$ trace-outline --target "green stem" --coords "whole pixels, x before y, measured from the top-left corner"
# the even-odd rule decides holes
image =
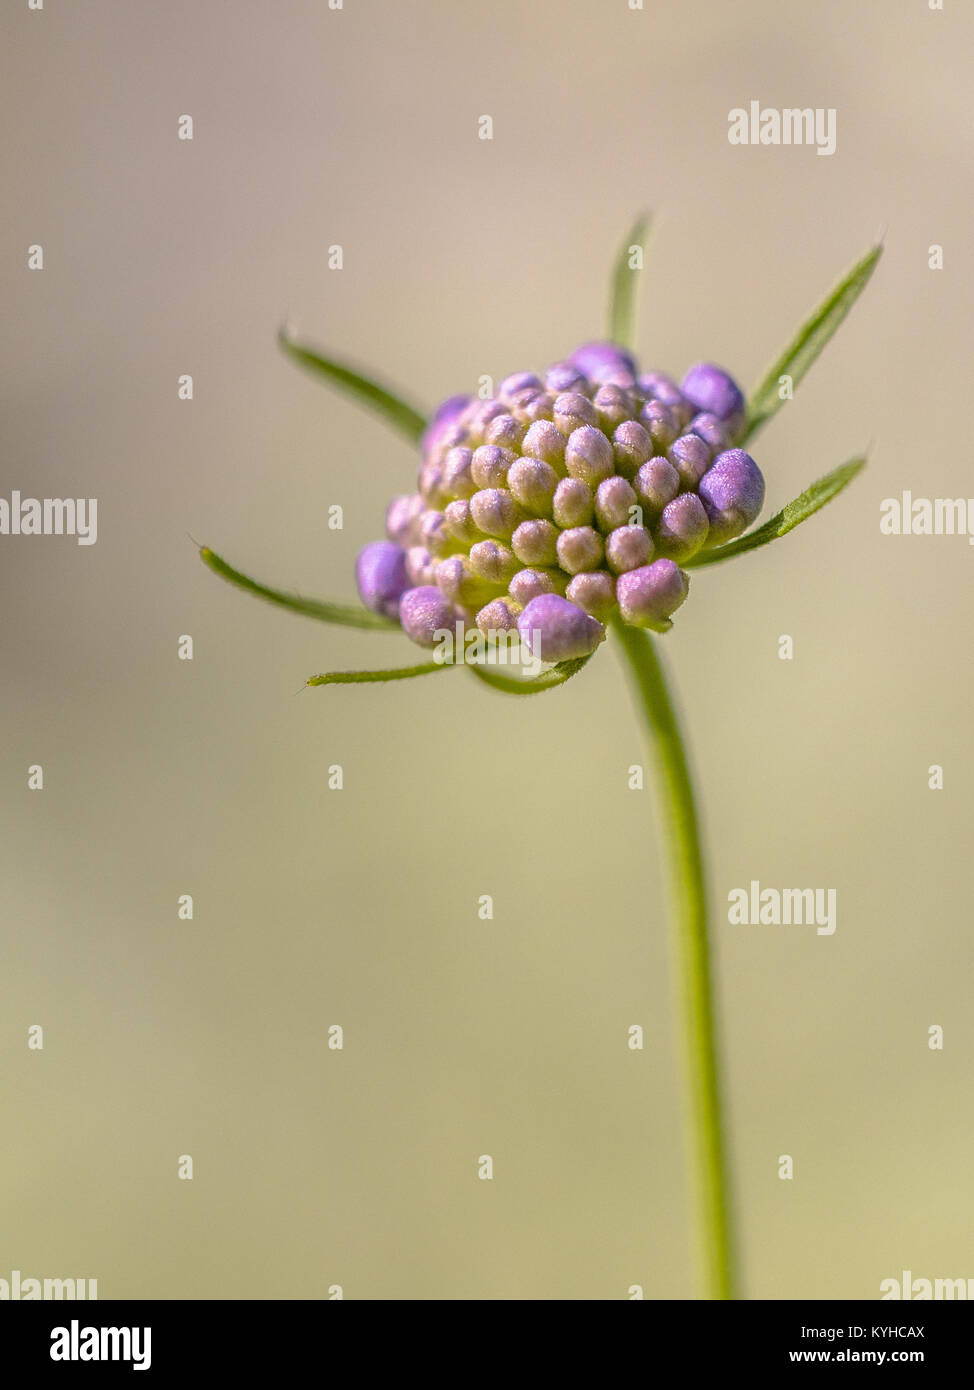
[[[668,840],[671,904],[676,927],[678,984],[685,1036],[688,1095],[689,1142],[695,1161],[699,1216],[709,1298],[735,1299],[735,1264],[731,1224],[728,1168],[723,1133],[721,1093],[716,1040],[716,1026],[709,954],[705,877],[697,814],[684,744],[654,639],[647,633],[619,622],[613,626],[625,657],[639,712],[644,720],[656,755],[661,817]]]

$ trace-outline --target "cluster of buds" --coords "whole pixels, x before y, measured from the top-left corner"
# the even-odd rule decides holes
[[[548,663],[589,655],[603,639],[609,618],[664,632],[687,595],[690,581],[681,565],[702,549],[723,544],[742,533],[757,518],[764,501],[764,478],[751,456],[737,445],[746,423],[743,395],[727,372],[709,363],[691,367],[679,386],[662,372],[640,373],[632,356],[612,343],[590,343],[547,370],[543,377],[524,372],[504,378],[490,400],[456,396],[439,406],[424,436],[417,492],[393,499],[386,516],[387,540],[369,544],[358,554],[357,582],[365,606],[397,621],[413,642],[432,648],[439,632],[474,623],[487,636],[516,629],[533,657]]]

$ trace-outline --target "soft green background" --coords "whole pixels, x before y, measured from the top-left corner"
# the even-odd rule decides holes
[[[774,507],[872,441],[872,466],[830,510],[770,550],[700,574],[666,644],[704,788],[746,1284],[752,1297],[876,1297],[886,1276],[974,1277],[971,1237],[971,550],[963,538],[883,538],[878,502],[908,486],[923,496],[969,495],[971,11],[961,4],[676,0],[631,13],[624,0],[368,3],[101,0],[75,7],[49,0],[43,12],[4,7],[3,456],[0,491],[99,498],[99,542],[1,537],[3,942],[0,1274],[97,1276],[102,1297],[322,1297],[337,1282],[349,1298],[597,1299],[694,1296],[669,963],[652,795],[627,790],[626,768],[645,757],[614,653],[605,647],[578,681],[536,701],[504,700],[459,673],[393,687],[303,690],[314,671],[415,660],[404,638],[329,628],[271,609],[224,586],[198,563],[190,534],[257,576],[316,595],[350,598],[355,549],[379,533],[386,498],[410,487],[415,460],[397,438],[282,360],[273,337],[286,311],[301,332],[381,371],[426,403],[512,370],[541,367],[601,328],[608,260],[637,208],[657,211],[638,332],[647,363],[678,372],[705,355],[751,383],[837,276],[885,229],[887,254],[852,318],[756,449]],[[838,889],[838,930],[729,927],[725,894],[750,880]],[[754,98],[766,106],[836,107],[838,152],[730,147],[726,113]],[[45,270],[26,272],[26,246],[44,244]],[[44,792],[26,791],[27,765],[44,764]],[[195,896],[195,921],[176,920],[179,894]],[[181,633],[195,637],[195,661],[175,659]],[[26,1049],[31,1023],[45,1025],[45,1051]],[[476,1180],[479,1154],[494,1156],[494,1182]],[[182,372],[195,376],[195,401],[176,400]],[[629,1024],[644,1026],[645,1051],[626,1049]],[[929,764],[945,766],[945,790],[927,790]],[[330,764],[344,765],[345,791],[326,789]],[[331,503],[345,507],[345,531],[325,527]],[[945,246],[945,270],[927,269],[929,244]],[[195,119],[193,143],[175,138],[181,113]],[[927,1049],[928,1025],[944,1026],[944,1052]],[[175,1177],[182,1153],[196,1160],[192,1184]],[[494,142],[477,140],[479,115],[494,116]],[[330,244],[344,246],[345,270],[327,271]],[[477,897],[490,892],[496,919],[478,921]],[[345,1027],[345,1051],[327,1049],[331,1023]],[[795,660],[777,659],[779,634],[794,636]],[[794,1181],[776,1176],[781,1153],[795,1157]]]

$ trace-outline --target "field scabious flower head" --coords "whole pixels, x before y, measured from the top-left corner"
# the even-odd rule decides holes
[[[610,619],[665,632],[689,591],[689,576],[679,567],[701,550],[732,540],[757,518],[765,488],[758,465],[743,449],[731,447],[743,424],[743,394],[728,372],[708,362],[691,368],[680,387],[662,371],[641,372],[633,355],[612,341],[586,343],[541,373],[520,372],[504,377],[491,400],[455,395],[439,405],[422,437],[416,493],[394,498],[386,514],[387,539],[364,546],[357,564],[358,592],[367,609],[399,620],[406,635],[422,646],[433,647],[437,628],[474,623],[483,631],[496,616],[516,625],[533,656],[552,663],[588,655],[601,643]]]

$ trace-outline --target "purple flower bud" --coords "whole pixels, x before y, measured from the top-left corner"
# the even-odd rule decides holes
[[[503,403],[509,407],[516,396],[527,389],[537,392],[543,389],[542,383],[536,375],[526,372],[509,375],[501,381],[497,389],[497,396]]]
[[[470,564],[473,571],[480,579],[505,588],[513,576],[521,567],[515,555],[509,547],[494,540],[484,540],[472,545],[469,554]]]
[[[654,448],[652,438],[642,424],[635,420],[624,422],[617,427],[613,435],[616,472],[631,481],[641,465],[653,456]]]
[[[497,417],[508,413],[507,408],[499,401],[491,398],[481,401],[476,401],[471,409],[468,426],[471,436],[482,438],[490,421]]]
[[[387,508],[385,520],[387,536],[390,540],[403,547],[418,544],[420,517],[424,508],[424,500],[419,492],[395,497]]]
[[[420,544],[409,548],[406,552],[406,569],[409,581],[408,587],[415,587],[435,584],[437,562],[429,550]]]
[[[596,426],[598,421],[597,413],[591,401],[585,396],[577,392],[564,392],[555,398],[553,409],[553,421],[563,435],[568,436],[575,430],[584,426]]]
[[[520,423],[511,414],[497,415],[488,423],[484,432],[485,441],[490,445],[497,445],[507,449],[517,450],[521,446],[526,430],[526,426]]]
[[[660,520],[656,538],[657,548],[660,554],[682,564],[703,547],[707,540],[709,528],[708,516],[697,493],[687,492],[680,495],[664,507]]]
[[[548,594],[531,599],[518,618],[518,630],[522,640],[536,659],[548,662],[559,662],[583,657],[592,653],[606,635],[603,625],[576,605],[558,595]]]
[[[637,496],[631,485],[621,476],[613,476],[600,483],[595,493],[595,512],[598,526],[604,533],[629,524],[631,515],[631,508],[638,505]]]
[[[436,508],[449,499],[445,495],[443,489],[443,470],[442,463],[438,461],[434,462],[430,461],[421,465],[418,475],[418,489],[427,505]]]
[[[476,486],[474,491],[481,489],[502,488],[506,486],[509,468],[518,456],[511,450],[490,443],[479,447],[473,452],[470,467],[470,475]]]
[[[701,480],[699,487],[699,495],[706,510],[710,525],[707,547],[721,544],[741,534],[759,515],[764,502],[765,488],[763,476],[753,458],[742,449],[732,449],[719,454]]]
[[[454,543],[467,546],[481,538],[483,534],[474,522],[470,508],[470,499],[463,498],[449,502],[444,511],[444,531]]]
[[[644,405],[640,412],[640,421],[651,437],[658,452],[664,453],[671,445],[680,433],[680,424],[671,408],[656,400],[651,400]]]
[[[469,557],[463,555],[453,555],[441,560],[436,567],[435,583],[440,592],[454,604],[477,609],[496,594],[496,586],[492,586],[475,573]]]
[[[485,633],[516,630],[518,617],[522,610],[522,605],[509,596],[505,595],[491,601],[478,611],[475,619],[477,627]]]
[[[429,508],[422,515],[420,522],[420,542],[435,556],[442,556],[454,548],[455,544],[446,526],[445,512]]]
[[[563,472],[563,462],[565,446],[565,436],[552,421],[542,420],[532,423],[528,428],[521,446],[522,454],[544,461],[556,469],[559,473]]]
[[[650,518],[655,519],[661,512],[664,506],[678,494],[680,487],[679,473],[667,459],[660,457],[654,457],[642,465],[637,472],[633,485],[639,499]]]
[[[654,371],[640,375],[638,379],[638,387],[651,399],[656,400],[670,408],[676,410],[687,405],[684,396],[674,381],[668,376],[661,372]]]
[[[471,474],[472,452],[468,447],[452,447],[445,455],[442,464],[442,491],[453,499],[471,497],[476,490],[478,485],[473,480]]]
[[[539,421],[552,421],[554,397],[548,393],[527,391],[519,394],[512,404],[511,412],[517,422],[526,428]]]
[[[470,500],[471,516],[478,527],[485,535],[508,541],[523,517],[521,510],[511,493],[505,489],[494,488],[478,491]]]
[[[450,445],[462,443],[465,432],[458,419],[470,402],[472,397],[465,395],[457,395],[446,400],[437,407],[421,440],[421,451],[426,458],[433,457],[448,441]],[[455,437],[459,429],[461,437]]]
[[[511,543],[514,553],[524,566],[554,566],[558,561],[557,544],[560,532],[549,520],[533,519],[522,522],[514,531]]]
[[[542,594],[557,593],[564,594],[568,581],[566,575],[558,569],[526,568],[514,575],[509,585],[509,593],[515,600],[524,605],[534,598]]]
[[[558,475],[550,465],[537,458],[521,457],[512,464],[508,473],[507,484],[513,496],[528,511],[538,515],[551,516],[553,497],[559,480]]]
[[[636,365],[632,356],[618,345],[608,341],[598,341],[584,344],[575,350],[570,356],[569,361],[591,381],[595,383],[604,383],[611,380],[622,382],[622,378],[635,379]]]
[[[604,550],[603,538],[594,528],[587,526],[580,526],[561,531],[557,538],[557,558],[562,569],[572,575],[584,571],[598,568],[603,558]]]
[[[563,362],[554,364],[547,370],[545,378],[545,386],[547,391],[556,394],[570,392],[584,393],[589,389],[589,384],[584,374],[572,362]]]
[[[610,532],[605,543],[607,563],[616,574],[621,574],[647,565],[654,555],[654,542],[649,532],[644,526],[634,525],[624,525]]]
[[[667,452],[667,458],[679,474],[681,489],[691,492],[696,491],[700,480],[711,464],[712,456],[710,448],[701,436],[691,432],[676,439]]]
[[[594,488],[602,481],[612,476],[614,469],[614,454],[612,444],[602,431],[592,426],[580,426],[569,435],[565,451],[565,464],[569,474]]]
[[[553,513],[556,523],[561,527],[565,528],[590,524],[594,516],[594,494],[587,484],[576,478],[564,478],[557,484],[553,499]]]
[[[404,632],[411,640],[424,647],[434,647],[436,638],[435,634],[440,631],[453,631],[458,615],[454,606],[435,586],[421,586],[407,590],[402,596],[399,605],[399,619]]]
[[[567,585],[566,597],[590,615],[602,621],[608,620],[616,606],[615,581],[614,577],[604,570],[579,573]]]
[[[599,427],[610,436],[622,422],[634,420],[637,412],[636,406],[628,392],[616,385],[607,384],[600,387],[591,400],[597,412]]]
[[[616,590],[621,616],[631,625],[653,627],[665,631],[669,626],[669,617],[685,600],[689,587],[689,578],[670,559],[658,559],[650,565],[627,572],[618,578]]]
[[[682,394],[695,406],[698,412],[705,412],[725,421],[741,416],[744,410],[744,397],[738,385],[726,371],[711,363],[699,363],[688,370],[682,382]]]
[[[690,425],[690,431],[702,438],[714,454],[718,453],[727,448],[730,442],[730,434],[725,423],[715,416],[708,413],[700,413],[693,418]]]
[[[364,605],[373,612],[395,619],[398,614],[399,599],[410,583],[406,569],[406,555],[402,548],[391,541],[386,540],[369,543],[359,552],[356,563],[356,580],[360,596]]]

